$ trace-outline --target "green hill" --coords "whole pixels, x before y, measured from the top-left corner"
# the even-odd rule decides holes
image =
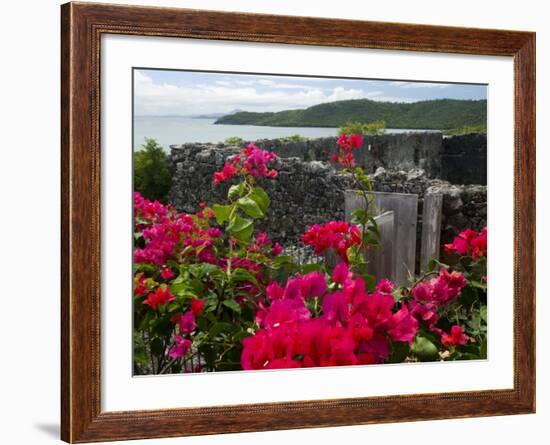
[[[487,118],[487,100],[466,100],[444,99],[431,100],[409,103],[382,102],[365,99],[358,99],[332,102],[316,105],[305,109],[287,110],[276,112],[238,112],[224,116],[216,120],[215,124],[296,127],[339,127],[350,121],[368,122],[380,120],[385,121],[387,128],[429,129],[444,130],[454,128],[486,124]]]

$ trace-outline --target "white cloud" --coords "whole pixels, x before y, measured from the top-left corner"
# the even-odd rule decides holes
[[[365,91],[361,89],[347,88],[340,86],[333,88],[320,88],[309,85],[301,85],[290,82],[278,82],[267,79],[244,81],[237,81],[219,80],[211,84],[194,85],[190,86],[185,85],[179,86],[167,83],[157,84],[148,76],[142,72],[134,71],[135,107],[137,115],[192,115],[217,112],[228,112],[238,108],[250,111],[278,111],[288,109],[306,108],[313,105],[340,100],[367,98],[375,100],[407,101],[406,99],[385,97],[382,91]]]

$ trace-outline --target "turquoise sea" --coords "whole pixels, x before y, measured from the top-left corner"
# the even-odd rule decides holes
[[[337,128],[297,127],[277,127],[242,125],[214,125],[215,119],[165,116],[135,116],[134,121],[134,150],[138,150],[144,142],[145,137],[154,138],[168,151],[170,145],[192,142],[209,142],[214,143],[221,142],[230,137],[238,137],[250,141],[261,139],[271,139],[296,135],[310,138],[332,136],[337,135]],[[411,131],[426,131],[424,130],[388,129],[385,132],[396,133]]]

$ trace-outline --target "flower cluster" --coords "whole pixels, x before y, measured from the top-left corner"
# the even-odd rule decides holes
[[[336,289],[328,294],[324,274],[314,273],[289,279],[284,287],[272,283],[267,290],[271,303],[268,309],[263,311],[258,320],[261,327],[254,336],[243,339],[244,346],[241,358],[242,369],[263,369],[309,367],[383,363],[389,357],[391,341],[411,343],[416,335],[418,323],[404,304],[396,310],[393,296],[386,292],[394,287],[387,281],[379,283],[375,292],[368,294],[363,279],[351,273],[345,263],[340,263],[331,288]],[[309,298],[319,298],[322,305],[322,314],[314,318],[307,304]]]
[[[318,224],[311,226],[301,239],[307,245],[314,247],[315,253],[319,255],[329,249],[335,249],[343,261],[348,262],[347,250],[351,247],[357,245],[361,245],[362,241],[362,236],[360,228],[356,225],[343,221],[331,221],[322,225]]]
[[[441,341],[443,345],[448,346],[455,346],[464,345],[468,342],[468,337],[464,333],[464,329],[462,326],[454,325],[451,327],[450,334],[444,333],[441,336]]]
[[[456,329],[451,331],[451,337],[436,326],[440,318],[439,313],[440,309],[444,308],[458,298],[463,288],[467,285],[467,281],[463,274],[457,271],[449,272],[446,268],[441,268],[437,277],[419,283],[411,289],[412,298],[408,304],[409,311],[419,322],[425,324],[429,330],[441,335],[441,340],[443,345],[454,344],[464,344],[462,336],[459,343],[454,342],[458,335]]]
[[[171,359],[175,359],[183,357],[188,353],[192,345],[192,341],[183,336],[190,336],[193,331],[197,328],[196,317],[202,315],[205,301],[200,299],[193,299],[190,304],[191,309],[182,314],[172,316],[171,319],[172,323],[178,326],[179,334],[174,334],[173,339],[173,344],[169,350],[168,354]]]
[[[214,244],[221,235],[220,229],[208,227],[208,220],[214,216],[210,210],[203,209],[195,215],[179,214],[169,206],[164,206],[156,201],[152,202],[143,198],[137,191],[134,195],[134,208],[135,216],[134,221],[136,236],[144,239],[143,247],[137,247],[134,251],[134,263],[150,263],[161,267],[170,259],[179,254],[187,256],[196,255],[201,261],[214,262],[213,248]],[[169,279],[170,271],[165,268],[163,278]]]
[[[174,295],[171,294],[169,290],[166,286],[161,286],[156,289],[156,291],[150,293],[147,297],[142,304],[147,305],[152,309],[156,311],[159,306],[164,306],[175,299]]]
[[[269,169],[267,165],[276,160],[276,155],[272,152],[261,149],[250,143],[247,147],[242,150],[240,154],[235,156],[225,164],[222,170],[214,173],[214,182],[217,184],[228,180],[240,172],[256,177],[277,178],[278,172],[274,169]]]
[[[482,257],[487,257],[487,227],[484,227],[479,233],[469,228],[459,233],[453,240],[453,242],[445,245],[446,252],[451,253],[455,253],[461,256],[469,256],[475,261]]]
[[[361,134],[352,134],[348,136],[342,133],[337,140],[338,150],[332,157],[333,161],[338,163],[344,168],[351,168],[355,166],[355,162],[353,156],[352,149],[358,149],[362,147],[363,142],[363,138]]]

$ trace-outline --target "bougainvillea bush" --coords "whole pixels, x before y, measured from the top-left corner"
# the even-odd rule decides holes
[[[178,213],[172,206],[146,199],[136,192],[134,198],[134,374],[149,374],[333,366],[485,358],[487,333],[486,278],[487,231],[463,230],[445,249],[452,260],[452,266],[433,260],[428,270],[408,286],[400,288],[385,278],[376,282],[368,273],[365,252],[378,248],[380,236],[373,216],[376,210],[369,200],[370,180],[354,162],[353,152],[362,146],[362,135],[341,135],[338,141],[339,150],[332,160],[354,179],[358,192],[364,195],[367,207],[354,212],[351,221],[330,221],[312,226],[303,234],[302,242],[318,255],[337,259],[316,264],[297,264],[292,257],[284,255],[282,247],[266,233],[256,230],[255,224],[269,213],[270,199],[262,187],[262,182],[277,180],[277,171],[271,167],[276,155],[251,145],[227,160],[223,168],[214,174],[213,183],[232,182],[224,203],[202,204],[195,214]]]

